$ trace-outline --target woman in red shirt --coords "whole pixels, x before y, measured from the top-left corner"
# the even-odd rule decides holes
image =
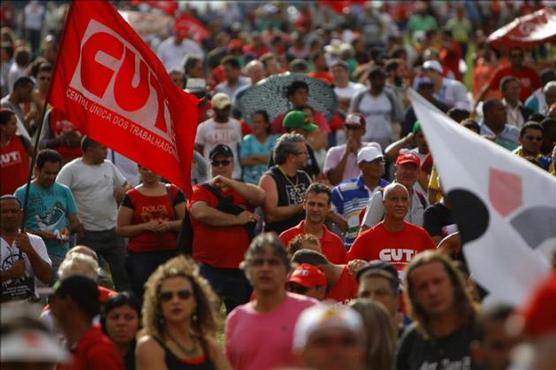
[[[176,240],[185,212],[185,199],[183,193],[174,185],[161,183],[161,177],[146,168],[138,166],[141,183],[127,192],[118,212],[117,232],[120,236],[129,238],[128,245],[128,254],[126,265],[132,289],[138,298],[142,298],[144,284],[152,272],[160,265],[177,254],[177,245]]]

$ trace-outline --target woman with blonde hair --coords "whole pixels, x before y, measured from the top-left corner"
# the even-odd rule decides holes
[[[142,331],[140,332],[136,351],[136,365],[138,370],[211,369],[222,370],[231,368],[222,352],[218,349],[214,339],[218,324],[217,310],[218,304],[217,298],[206,280],[199,275],[196,265],[190,259],[180,256],[168,261],[160,266],[156,270],[149,278],[146,284],[142,313]]]
[[[394,361],[397,342],[396,330],[391,318],[384,306],[380,303],[371,299],[363,299],[359,298],[350,302],[349,305],[360,314],[363,320],[367,337],[367,349],[366,370],[387,370],[394,369]]]

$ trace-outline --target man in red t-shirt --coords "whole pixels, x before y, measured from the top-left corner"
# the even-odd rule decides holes
[[[323,254],[313,250],[301,249],[294,254],[291,261],[298,264],[310,264],[317,267],[323,271],[327,281],[327,290],[326,299],[329,299],[344,303],[356,297],[358,292],[358,284],[356,278],[351,272],[348,265],[331,263]]]
[[[320,239],[320,244],[322,252],[331,262],[339,264],[346,263],[346,252],[342,240],[336,235],[329,231],[324,224],[327,216],[331,209],[331,191],[329,187],[323,184],[317,183],[312,183],[306,191],[303,207],[305,211],[305,219],[295,226],[286,230],[280,234],[280,238],[286,247],[293,238],[304,233],[313,235]]]
[[[54,292],[50,300],[51,310],[68,344],[68,348],[72,348],[73,362],[70,366],[58,366],[58,370],[79,370],[83,369],[98,370],[110,369],[117,370],[124,370],[123,358],[111,340],[103,334],[99,326],[93,325],[93,318],[100,314],[99,294],[96,283],[88,277],[81,275],[72,275],[61,280],[55,285]]]
[[[409,194],[405,186],[399,183],[393,183],[384,188],[383,196],[384,214],[384,220],[373,227],[359,235],[348,252],[348,260],[361,259],[368,261],[379,260],[391,263],[398,271],[402,271],[416,254],[425,250],[435,248],[435,243],[424,229],[418,226],[404,221],[409,208]]]
[[[522,103],[537,89],[542,85],[538,74],[534,69],[524,65],[524,50],[520,48],[512,48],[509,52],[510,65],[498,69],[487,85],[482,89],[477,101],[481,101],[486,93],[490,90],[498,90],[502,78],[509,76],[513,76],[519,80],[521,88],[519,99]]]
[[[243,272],[239,267],[249,246],[251,236],[249,230],[258,221],[252,210],[263,203],[266,194],[258,186],[233,180],[232,176],[234,168],[233,153],[230,147],[220,144],[210,150],[211,171],[213,178],[207,183],[195,186],[189,204],[189,209],[193,231],[193,258],[201,264],[200,272],[210,283],[215,291],[223,300],[228,312],[238,305],[248,301],[251,293],[251,288]]]
[[[0,195],[11,194],[20,186],[26,183],[29,170],[29,159],[32,154],[33,149],[31,143],[21,136],[17,135],[17,121],[15,113],[10,110],[2,108],[0,111]]]

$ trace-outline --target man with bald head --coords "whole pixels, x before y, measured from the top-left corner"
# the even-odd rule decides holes
[[[428,249],[435,249],[435,244],[426,231],[421,227],[410,223],[404,220],[409,208],[409,193],[406,187],[400,183],[392,183],[384,188],[383,195],[384,219],[373,227],[361,233],[357,238],[348,252],[348,260],[359,259],[368,261],[379,260],[392,264],[398,271],[402,271],[405,267],[416,254]]]

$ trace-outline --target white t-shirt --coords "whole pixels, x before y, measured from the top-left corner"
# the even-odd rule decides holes
[[[355,93],[359,92],[360,91],[366,90],[368,88],[366,86],[360,83],[356,83],[352,81],[348,82],[348,86],[342,88],[340,87],[334,87],[334,92],[339,99],[351,99]]]
[[[174,42],[174,37],[172,36],[160,43],[157,50],[157,54],[167,70],[176,69],[183,70],[186,55],[187,56],[194,56],[204,59],[204,53],[201,47],[195,42],[189,39],[184,39],[178,46]]]
[[[18,296],[23,297],[20,299],[27,299],[24,297],[31,289],[31,294],[36,295],[36,288],[39,281],[35,276],[32,266],[28,257],[25,253],[21,253],[25,263],[24,276],[20,278],[5,281],[1,283],[2,294],[3,298],[6,296],[16,301]],[[15,241],[11,245],[4,239],[0,237],[0,255],[1,271],[8,271],[19,259],[19,249],[15,245]],[[27,233],[32,247],[42,260],[47,262],[51,267],[52,263],[48,255],[46,245],[40,237]]]
[[[231,118],[225,123],[216,122],[213,118],[211,118],[199,124],[195,141],[195,144],[203,146],[203,154],[205,158],[209,159],[209,154],[212,148],[219,144],[224,144],[228,146],[232,149],[234,157],[234,168],[233,177],[238,180],[241,176],[241,168],[239,162],[238,147],[242,138],[241,126],[238,120]]]
[[[126,182],[126,179],[117,168],[110,161],[106,160],[101,165],[90,165],[83,163],[82,158],[77,158],[63,166],[57,177],[56,181],[66,185],[70,188],[73,194],[77,205],[79,218],[87,231],[102,231],[112,229],[116,227],[117,212],[118,205],[114,195],[114,188],[123,186]]]
[[[114,164],[126,179],[127,183],[131,186],[134,187],[138,185],[140,181],[138,171],[137,163],[126,157],[108,148],[107,159]]]
[[[380,143],[384,149],[390,141],[392,133],[391,120],[393,107],[390,101],[384,92],[377,96],[373,96],[369,93],[365,94],[360,103],[359,109],[366,119],[366,132],[362,139],[365,141],[375,141]]]

